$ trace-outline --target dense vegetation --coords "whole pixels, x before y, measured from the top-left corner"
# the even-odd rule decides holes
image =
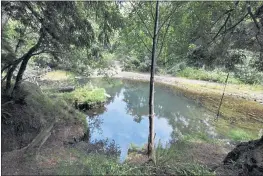
[[[160,19],[160,26],[158,42],[158,56],[157,60],[158,72],[162,74],[166,73],[185,77],[222,82],[220,79],[224,79],[224,74],[230,72],[237,81],[250,84],[257,83],[262,83],[262,39],[262,33],[258,32],[258,26],[262,25],[257,20],[261,18],[260,11],[263,5],[258,2],[249,3],[243,2],[236,3],[230,2],[161,2]],[[128,71],[141,71],[145,72],[149,71],[150,66],[151,42],[152,32],[153,24],[153,6],[151,2],[146,2],[142,3],[134,3],[126,4],[125,9],[127,14],[125,22],[125,27],[120,34],[120,40],[118,43],[120,53],[125,53],[124,61],[124,68]],[[253,13],[248,12],[250,8]],[[209,76],[201,76],[205,74]],[[207,77],[215,77],[211,79]]]
[[[206,143],[211,147],[218,142],[211,139],[201,132],[194,135],[185,136],[177,139],[176,134],[172,134],[173,139],[166,148],[158,144],[153,152],[153,159],[141,164],[135,163],[142,159],[140,154],[146,154],[146,149],[135,146],[130,146],[130,156],[139,154],[139,159],[134,161],[127,159],[124,163],[120,163],[118,156],[119,152],[115,144],[108,144],[100,141],[92,144],[86,141],[89,136],[89,125],[86,121],[83,109],[91,109],[111,100],[104,88],[93,87],[89,85],[78,85],[74,82],[77,76],[90,76],[95,70],[99,74],[109,74],[108,69],[115,69],[115,61],[121,62],[122,71],[150,73],[151,67],[156,66],[156,74],[223,83],[228,79],[228,83],[262,85],[263,81],[263,2],[238,1],[232,2],[198,2],[194,1],[184,2],[159,2],[159,26],[156,27],[157,15],[157,3],[136,1],[132,2],[120,1],[105,2],[85,1],[11,1],[2,1],[1,5],[2,19],[1,77],[2,115],[3,139],[5,155],[10,164],[13,160],[9,155],[16,156],[6,152],[12,150],[25,151],[25,161],[31,164],[39,159],[29,159],[32,155],[41,156],[55,165],[51,174],[103,174],[110,175],[145,174],[214,175],[214,169],[208,168],[195,161],[190,153],[195,153],[195,145]],[[257,125],[249,128],[258,130],[261,123],[261,105],[247,100],[234,100],[226,96],[226,102],[222,107],[221,112],[226,119],[234,123],[233,117],[237,114],[241,120],[248,122],[248,118],[257,121]],[[221,99],[217,95],[200,92],[189,92],[187,97],[200,100],[200,104],[213,112],[218,109],[217,103]],[[250,134],[242,130],[247,126],[241,122],[242,128],[220,128],[221,132],[233,141],[255,139],[257,130]],[[128,102],[130,113],[147,109],[148,104],[139,105],[139,99],[135,101]],[[72,84],[76,85],[71,92],[60,92],[60,86],[64,88]],[[128,96],[133,95],[136,99],[143,98],[146,102],[148,97],[137,97],[137,92],[131,92]],[[135,121],[139,123],[143,119],[138,115]],[[37,86],[29,82],[36,79]],[[49,168],[42,172],[48,173]],[[169,112],[163,111],[163,116]],[[153,110],[149,115],[154,116]],[[173,124],[179,123],[174,119]],[[56,70],[50,73],[46,73],[51,70]],[[93,147],[92,153],[88,150]],[[29,168],[28,173],[33,174]]]
[[[49,2],[2,2],[3,17],[2,24],[2,74],[2,81],[6,80],[6,90],[10,91],[12,76],[16,72],[16,86],[21,81],[25,68],[31,57],[37,66],[68,70],[83,74],[89,75],[94,68],[109,66],[110,60],[118,58],[123,62],[124,69],[128,71],[137,71],[148,72],[150,68],[151,41],[154,22],[154,6],[152,2],[63,2],[59,3]],[[159,36],[157,40],[157,72],[161,74],[169,74],[196,79],[209,80],[221,82],[229,71],[236,82],[253,84],[262,84],[262,34],[261,30],[262,4],[258,2],[241,2],[237,3],[229,2],[161,2],[160,7],[160,19]],[[22,65],[21,69],[17,66]]]

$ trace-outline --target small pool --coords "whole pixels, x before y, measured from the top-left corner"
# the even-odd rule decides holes
[[[149,84],[135,81],[119,80],[115,80],[99,86],[105,87],[106,91],[111,97],[109,98],[104,110],[99,113],[97,112],[87,117],[90,129],[91,141],[108,139],[110,141],[114,141],[119,147],[121,152],[120,159],[122,162],[127,155],[130,145],[142,146],[147,144],[149,128],[148,119],[148,108]],[[168,144],[171,140],[175,141],[183,136],[196,134],[200,133],[205,135],[210,138],[219,138],[223,137],[216,133],[215,127],[210,123],[215,119],[215,114],[208,111],[195,102],[177,94],[177,93],[164,86],[156,85],[155,88],[155,103],[154,107],[155,111],[154,126],[155,134],[156,132],[155,142],[164,146]]]

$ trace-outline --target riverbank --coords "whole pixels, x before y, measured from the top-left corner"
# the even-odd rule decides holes
[[[88,137],[88,128],[85,113],[76,109],[71,99],[79,98],[81,101],[98,102],[104,102],[106,99],[104,90],[100,89],[84,87],[73,92],[64,94],[48,90],[45,91],[35,84],[28,82],[23,82],[18,94],[11,100],[2,93],[2,139],[1,137],[2,145],[1,155],[2,163],[2,175],[45,175],[49,174],[54,175],[58,174],[61,162],[66,161],[73,162],[75,155],[72,151],[76,149],[74,145],[83,141]],[[90,145],[87,141],[85,144]]]
[[[224,84],[212,82],[198,80],[194,80],[166,75],[161,76],[156,74],[155,78],[155,82],[167,84],[175,86],[179,88],[183,88],[187,90],[201,92],[210,92],[216,94],[222,95],[223,90],[224,88]],[[228,96],[236,98],[244,99],[257,102],[261,104],[263,104],[263,86],[257,85],[232,84],[228,84],[226,88],[225,95]],[[150,74],[142,73],[129,72],[125,72],[119,71],[118,73],[112,76],[112,77],[117,78],[130,79],[134,80],[149,81],[150,79]]]
[[[151,173],[168,174],[175,173],[182,174],[187,173],[197,175],[204,173],[211,174],[230,150],[229,146],[212,141],[208,141],[204,136],[188,139],[184,141],[177,141],[174,146],[168,149],[158,148],[157,153],[158,165],[148,164],[146,154],[137,156],[140,151],[130,154],[124,163],[119,163],[117,155],[118,151],[114,144],[109,144],[105,141],[100,141],[92,144],[87,141],[88,135],[85,125],[85,115],[81,115],[75,110],[73,105],[61,100],[61,96],[52,95],[48,97],[42,95],[36,96],[31,103],[39,105],[39,107],[32,107],[31,110],[39,109],[44,111],[35,111],[39,115],[43,115],[45,124],[44,127],[50,127],[51,122],[51,128],[42,128],[34,134],[39,135],[44,139],[37,144],[31,152],[27,152],[23,149],[16,149],[11,151],[7,151],[2,154],[2,174],[21,174],[25,175],[34,174],[59,174],[63,175],[68,174],[72,175],[88,173],[93,174],[147,174]],[[256,120],[262,120],[262,106],[257,102],[252,101],[227,95],[224,99],[224,103],[222,107],[222,117],[230,119],[228,124],[222,124],[222,121],[215,122],[223,133],[230,130],[229,122],[235,123],[239,126],[247,128],[251,130],[262,128],[262,123]],[[220,98],[222,94],[213,92],[203,91],[185,86],[182,82],[176,82],[177,78],[169,78],[162,76],[156,76],[156,83],[164,85],[189,98],[193,99],[207,108],[215,112]],[[60,75],[64,75],[62,82],[53,72],[51,77],[45,80],[48,86],[41,85],[42,91],[47,88],[53,88],[60,84],[64,86],[74,84],[73,75],[59,72]],[[127,79],[142,81],[148,81],[149,75],[123,72],[113,76],[114,78]],[[31,120],[32,114],[28,112],[15,111],[11,108],[6,112],[14,116],[24,116],[24,114],[28,114],[27,122]],[[41,91],[36,88],[28,88],[33,95],[37,93],[31,90],[36,89],[39,95]],[[24,110],[27,106],[20,105],[14,109]],[[253,138],[257,135],[258,131],[254,131]],[[168,164],[171,168],[163,167]],[[192,79],[188,84],[193,84]],[[52,80],[54,84],[47,82]],[[59,117],[53,112],[59,113]],[[238,136],[237,140],[243,139]],[[143,163],[136,163],[140,160]],[[82,118],[76,118],[80,115]],[[214,160],[211,164],[211,158]],[[17,112],[17,114],[12,113]]]
[[[167,75],[155,75],[155,82],[170,85],[192,91],[203,92],[207,92],[215,94],[222,95],[224,87],[224,84],[206,81],[198,80],[194,80],[178,77]],[[263,85],[259,85],[237,84],[228,84],[225,91],[225,95],[231,97],[248,100],[258,102],[259,104],[263,104]],[[145,73],[129,72],[121,71],[121,68],[117,67],[114,71],[105,72],[108,78],[117,78],[134,80],[145,81],[150,81],[150,73]],[[53,71],[41,76],[43,80],[63,80],[74,77],[78,79],[86,78],[81,76],[76,76],[69,72],[57,71]],[[96,78],[103,77],[106,75],[98,75],[96,70],[89,78]]]

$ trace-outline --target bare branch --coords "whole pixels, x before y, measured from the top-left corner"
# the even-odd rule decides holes
[[[142,38],[143,37],[141,37],[137,34],[140,39],[146,48],[150,53],[152,52],[146,44]]]
[[[166,27],[164,36],[162,42],[159,53],[158,54],[157,58],[159,58],[160,55],[162,51],[165,39],[167,35],[169,28],[171,24],[171,21],[173,20],[170,19]]]
[[[31,56],[40,55],[38,54],[47,53],[61,53],[63,52],[49,50],[43,50],[41,51],[40,51],[36,53],[31,54]]]
[[[228,31],[234,28],[244,20],[248,15],[248,13],[244,16],[236,23],[231,27],[226,30]]]
[[[213,38],[211,42],[214,41],[223,29],[225,26],[225,33],[226,31],[226,26],[227,22],[229,19],[231,14],[229,13],[224,23],[221,27],[217,33]]]
[[[212,27],[224,16],[229,13],[233,11],[235,9],[231,9],[229,10],[228,10],[219,17],[212,25]]]
[[[224,23],[221,27],[217,33],[213,38],[208,44],[212,43],[218,36],[225,26],[225,28],[227,27],[226,26],[227,23],[230,18],[231,13],[229,13],[227,18],[226,19]],[[239,21],[232,26],[228,28],[224,30],[226,31],[223,32],[226,33],[231,30],[233,29],[245,19],[248,15],[248,13],[246,13]]]

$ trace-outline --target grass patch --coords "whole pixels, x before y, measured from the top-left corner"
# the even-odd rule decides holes
[[[55,70],[57,71],[53,71],[46,73],[43,77],[43,79],[48,80],[56,81],[61,80],[65,80],[69,79],[74,78],[75,74],[74,76],[74,73],[67,71],[59,70]]]
[[[75,160],[64,160],[60,161],[59,167],[57,169],[57,174],[60,175],[178,175],[214,175],[214,173],[210,172],[208,168],[204,166],[194,162],[185,162],[187,163],[181,162],[175,162],[171,160],[167,160],[167,158],[171,158],[175,152],[174,148],[168,149],[164,149],[160,152],[161,148],[157,148],[159,154],[163,153],[158,156],[159,159],[156,164],[152,163],[143,164],[143,165],[124,163],[119,163],[118,158],[104,155],[104,154],[93,153],[85,154],[79,151],[70,152]],[[164,154],[165,150],[166,154]],[[162,156],[162,158],[159,157]]]
[[[86,154],[82,152],[78,151],[75,151],[71,154],[73,154],[75,159],[74,161],[70,161],[64,160],[60,162],[60,165],[57,170],[57,174],[60,175],[137,175],[146,174],[145,169],[144,171],[143,167],[139,166],[130,165],[126,163],[122,164],[118,162],[118,158],[109,156],[103,154],[93,153]]]
[[[197,132],[199,133],[195,133],[186,135],[183,136],[182,140],[193,142],[201,142],[212,143],[216,142],[216,140],[212,138],[209,138],[209,136],[203,132]]]
[[[188,67],[184,68],[186,69],[180,70],[177,74],[177,76],[182,77],[199,80],[210,81],[215,82],[224,83],[227,76],[227,73],[225,73],[221,71],[207,71],[203,69],[196,69]],[[231,73],[228,79],[228,83],[238,84],[243,83],[238,79],[233,77],[235,76],[231,75]]]
[[[101,102],[105,102],[106,100],[106,92],[104,88],[91,88],[87,86],[83,86],[85,87],[80,87],[75,89],[73,92],[65,93],[59,93],[58,95],[62,96],[65,100],[69,102],[73,102],[73,101],[77,100],[80,102],[92,103]]]
[[[241,129],[234,129],[230,130],[230,131],[228,135],[230,138],[236,141],[239,141],[250,140],[254,138],[253,135]]]

